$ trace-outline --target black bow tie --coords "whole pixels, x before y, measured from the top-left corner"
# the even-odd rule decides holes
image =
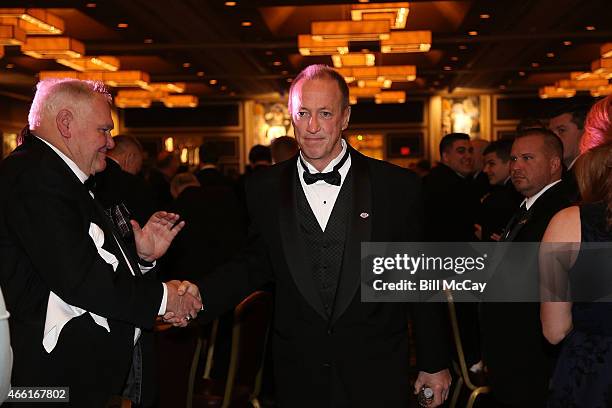
[[[85,180],[84,184],[88,191],[93,192],[95,192],[96,186],[96,181],[94,176],[89,176],[87,180]]]
[[[345,163],[349,156],[349,152],[348,147],[345,154],[342,158],[334,167],[332,171],[324,173],[310,173],[306,165],[302,159],[300,155],[299,159],[301,164],[304,170],[303,175],[304,182],[308,185],[310,185],[320,180],[322,180],[329,184],[339,186],[341,185],[341,176],[339,170]]]

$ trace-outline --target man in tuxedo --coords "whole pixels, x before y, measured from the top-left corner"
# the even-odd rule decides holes
[[[137,252],[132,252],[124,243],[119,232],[89,189],[88,177],[104,169],[107,150],[114,147],[110,132],[113,127],[110,110],[111,98],[101,83],[63,79],[39,81],[29,115],[30,130],[23,144],[4,160],[0,169],[0,261],[0,282],[11,316],[11,342],[14,348],[13,386],[68,387],[70,402],[57,404],[63,407],[104,407],[110,396],[121,393],[131,368],[133,354],[139,355],[135,345],[142,328],[151,328],[157,316],[171,310],[183,318],[195,316],[202,303],[190,295],[179,296],[179,282],[162,283],[145,276],[183,226],[176,214],[157,212],[142,229],[135,221],[131,221]],[[133,378],[133,396],[138,397],[139,369],[135,366]]]
[[[497,241],[501,238],[503,230],[523,199],[523,196],[517,192],[511,180],[510,173],[510,157],[512,145],[512,140],[498,140],[490,144],[484,151],[484,165],[483,172],[486,174],[492,190],[483,197],[482,196],[480,209],[478,212],[479,225],[481,240],[486,242]]]
[[[500,405],[506,407],[541,407],[545,406],[553,350],[543,337],[539,315],[539,303],[483,303],[481,309],[483,340],[483,355],[488,371],[493,396]],[[530,129],[517,136],[512,146],[510,172],[515,189],[525,197],[521,206],[510,220],[502,237],[503,242],[540,242],[549,221],[556,212],[570,205],[566,190],[561,183],[563,146],[559,138],[548,129]],[[537,271],[537,257],[510,248],[503,258],[513,262],[512,273],[524,271]],[[538,277],[536,272],[532,278],[533,288],[537,288]]]
[[[349,122],[348,88],[342,76],[325,65],[311,65],[300,73],[293,82],[289,94],[289,105],[300,155],[254,174],[247,184],[247,200],[251,223],[249,245],[239,257],[198,282],[209,318],[231,307],[247,295],[268,282],[274,282],[276,296],[273,338],[277,399],[281,407],[407,407],[409,399],[408,313],[411,308],[420,372],[414,388],[429,386],[436,392],[432,407],[441,404],[448,394],[450,376],[447,368],[447,335],[442,304],[367,303],[360,300],[360,243],[370,241],[419,241],[421,237],[421,206],[418,179],[414,174],[393,165],[365,157],[350,147],[341,137]]]
[[[549,129],[555,133],[561,140],[563,144],[563,157],[564,171],[562,184],[564,185],[571,199],[575,202],[579,200],[580,196],[573,167],[580,153],[580,145],[584,131],[584,123],[590,106],[572,104],[574,105],[565,105],[550,118]]]

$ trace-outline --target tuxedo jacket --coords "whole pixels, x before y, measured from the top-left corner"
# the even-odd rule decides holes
[[[14,357],[12,384],[16,386],[70,386],[70,403],[60,406],[103,407],[111,394],[120,394],[132,360],[134,327],[151,328],[160,306],[163,290],[159,282],[132,276],[115,240],[110,222],[78,178],[54,151],[37,138],[32,138],[2,162],[0,173],[0,283],[11,315],[10,326]],[[51,290],[67,303],[107,318],[111,332],[96,324],[89,313],[71,319],[62,330],[55,348],[48,354],[42,344],[48,300]],[[115,256],[119,262],[116,272],[99,255],[96,247],[88,232],[92,222],[104,231],[104,248]]]
[[[495,233],[502,235],[504,229],[516,211],[520,208],[520,204],[524,198],[521,194],[517,192],[512,182],[509,180],[502,186],[494,186],[489,193],[482,198],[479,214],[477,219],[482,228],[482,241],[487,242],[492,242],[491,235]]]
[[[495,397],[503,403],[518,407],[542,407],[546,398],[551,367],[555,351],[543,337],[539,311],[539,303],[524,303],[482,303],[481,308],[481,325],[483,333],[483,356],[488,367],[488,372]],[[558,183],[539,197],[530,209],[525,222],[520,224],[519,229],[513,236],[512,242],[540,242],[551,218],[560,210],[571,204],[563,183]],[[538,270],[532,266],[538,260],[531,257],[527,257],[523,254],[510,253],[506,256],[529,263],[529,270]]]
[[[352,201],[346,228],[346,241],[333,314],[328,318],[313,278],[298,220],[296,193],[301,186],[296,165],[297,156],[254,175],[247,184],[247,200],[251,223],[248,246],[239,256],[216,272],[199,282],[207,313],[212,316],[231,307],[251,292],[268,282],[276,283],[273,337],[277,397],[282,407],[330,407],[332,382],[340,380],[352,407],[406,407],[412,390],[408,377],[409,366],[408,313],[411,308],[417,349],[417,362],[421,370],[435,372],[447,367],[447,337],[443,305],[437,304],[370,303],[360,302],[360,243],[370,241],[419,241],[421,237],[421,200],[418,178],[408,171],[381,161],[370,159],[351,149]]]

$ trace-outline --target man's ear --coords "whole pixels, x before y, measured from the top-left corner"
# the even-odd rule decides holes
[[[553,157],[550,159],[551,173],[554,173],[558,171],[562,171],[561,159],[558,157]]]
[[[351,107],[349,106],[347,106],[345,110],[344,115],[342,127],[342,130],[346,130],[348,126],[351,112]]]
[[[61,109],[56,116],[56,125],[61,135],[65,138],[71,138],[71,126],[74,120],[74,117],[71,111],[67,109]]]

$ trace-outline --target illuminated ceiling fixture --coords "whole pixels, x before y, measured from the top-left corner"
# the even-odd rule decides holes
[[[26,42],[21,45],[21,51],[25,54],[34,58],[41,59],[61,59],[80,58],[85,52],[85,47],[83,43],[74,39],[67,37],[27,37]]]
[[[540,98],[544,99],[551,98],[570,98],[576,95],[576,89],[570,89],[558,88],[554,86],[547,86],[539,88],[539,94]]]
[[[352,75],[357,79],[364,79],[362,80],[374,79],[380,82],[389,79],[395,82],[399,82],[414,81],[416,78],[416,66],[412,65],[402,65],[398,66],[389,66],[367,67],[357,67],[353,68]]]
[[[23,44],[26,40],[26,34],[23,30],[16,26],[10,25],[0,25],[0,45],[19,45]]]
[[[431,31],[398,31],[394,32],[391,32],[389,38],[381,41],[381,53],[397,53],[420,52],[425,52],[429,51],[431,47],[432,37]]]
[[[375,95],[375,104],[396,103],[405,103],[406,99],[406,95],[405,91],[385,91],[379,93]]]
[[[117,58],[109,56],[100,56],[96,57],[91,57],[68,59],[57,59],[57,62],[78,71],[97,71],[101,70],[112,71],[117,71],[120,66],[119,60]]]
[[[137,87],[146,88],[150,80],[149,74],[142,71],[135,70],[131,71],[102,72],[102,80],[106,84],[113,87]]]
[[[612,73],[612,58],[606,58],[602,59],[599,59],[592,62],[591,68],[592,72],[597,74]]]
[[[335,39],[343,39],[349,41],[376,41],[388,38],[390,30],[390,23],[386,20],[372,20],[368,21],[320,21],[311,23],[311,30],[312,38],[316,41]]]
[[[362,87],[364,88],[356,87],[350,87],[349,90],[349,95],[358,98],[372,98],[377,94],[381,92],[381,88],[379,87],[368,88]]]
[[[148,90],[153,91],[171,92],[178,93],[182,93],[185,91],[186,85],[185,83],[150,83],[147,87]]]
[[[335,68],[351,67],[374,66],[375,62],[375,55],[371,53],[348,53],[350,54],[331,55],[333,63]]]
[[[570,77],[573,80],[597,79],[612,79],[612,72],[608,73],[602,73],[598,74],[591,72],[571,72]]]
[[[351,15],[353,21],[385,20],[389,20],[392,29],[405,29],[407,17],[409,13],[409,2],[398,2],[396,3],[361,4],[354,5],[352,6]]]
[[[60,78],[81,79],[79,76],[82,73],[75,71],[39,71],[38,76],[39,80],[43,80],[51,78]]]
[[[343,76],[346,82],[350,84],[351,83],[356,80],[353,74],[353,68],[344,67],[342,68],[335,68],[335,69],[339,74]]]
[[[559,88],[568,89],[584,90],[588,90],[609,85],[607,79],[586,79],[584,80],[560,80],[555,83],[555,87]]]
[[[298,35],[298,47],[300,54],[304,56],[315,55],[347,54],[349,51],[349,47],[348,40],[343,39],[323,40],[317,41],[313,39],[311,35]]]
[[[591,96],[596,97],[611,95],[612,95],[612,85],[607,85],[607,86],[595,88],[596,89],[591,89],[590,92]]]
[[[37,34],[44,35],[55,35],[62,34],[64,30],[64,21],[60,18],[44,9],[34,8],[0,8],[0,24],[9,24],[17,26],[29,35],[33,35]]]
[[[199,101],[197,96],[193,95],[169,95],[161,100],[167,108],[171,108],[182,107],[188,107],[193,108],[198,106]]]
[[[149,108],[152,103],[152,98],[150,94],[146,91],[120,91],[114,99],[115,105],[120,108]]]
[[[600,51],[601,58],[612,58],[612,43],[606,43],[601,46]]]
[[[357,86],[361,88],[370,88],[377,87],[387,89],[391,87],[392,83],[392,81],[388,79],[385,79],[381,81],[375,80],[358,80],[357,82]]]

